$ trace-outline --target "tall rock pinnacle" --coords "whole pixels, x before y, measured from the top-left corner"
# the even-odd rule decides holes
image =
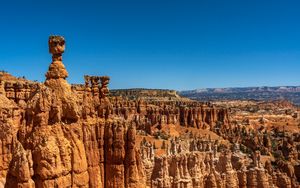
[[[52,79],[57,79],[61,78],[64,79],[68,77],[68,73],[65,68],[65,67],[62,62],[62,54],[64,53],[65,49],[65,40],[63,37],[59,36],[50,36],[49,39],[48,44],[49,42],[49,51],[52,55],[52,62],[47,73],[46,74],[46,78],[47,80]]]
[[[71,89],[71,85],[67,82],[66,78],[68,77],[68,73],[65,67],[62,62],[62,55],[65,49],[65,39],[61,36],[50,36],[48,41],[49,47],[49,51],[52,55],[52,62],[49,67],[47,74],[46,72],[46,77],[45,86],[51,89],[52,94],[51,95],[56,98],[55,103],[53,109],[57,109],[55,113],[60,114],[61,117],[53,118],[58,120],[63,119],[68,119],[68,121],[76,122],[79,118],[79,111],[76,98],[76,94],[73,93]]]
[[[45,85],[59,93],[70,93],[71,91],[71,87],[66,80],[67,76],[68,78],[68,73],[63,63],[62,62],[62,54],[64,53],[65,49],[65,39],[61,36],[50,36],[48,41],[49,47],[49,51],[52,55],[52,62],[49,67],[48,71],[45,76],[46,76],[46,78]]]

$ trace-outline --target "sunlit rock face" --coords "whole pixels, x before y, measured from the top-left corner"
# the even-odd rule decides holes
[[[274,135],[267,131],[262,133],[253,129],[232,123],[229,109],[215,106],[210,103],[201,103],[179,97],[174,91],[161,92],[153,91],[138,91],[146,97],[140,99],[116,96],[110,97],[108,87],[110,79],[108,76],[94,76],[84,75],[84,85],[70,85],[67,81],[68,73],[62,61],[62,55],[65,50],[65,39],[60,36],[50,36],[49,41],[49,51],[52,55],[52,61],[46,74],[46,79],[44,83],[33,82],[25,79],[18,79],[8,74],[0,74],[0,187],[44,188],[53,187],[129,188],[141,188],[145,187],[162,188],[236,188],[298,187],[299,169],[297,144],[300,140],[300,136],[296,134],[288,136],[280,142],[275,142]],[[274,160],[269,156],[274,153],[279,156]],[[271,154],[262,156],[261,152],[256,151],[259,147],[263,153]]]
[[[52,62],[46,75],[45,84],[19,81],[4,80],[3,91],[0,95],[1,127],[0,141],[1,147],[0,151],[1,161],[0,187],[117,187],[145,187],[141,161],[139,157],[138,149],[135,144],[136,129],[134,125],[121,119],[107,118],[110,110],[110,105],[107,97],[109,80],[108,76],[98,77],[102,83],[92,81],[94,89],[87,84],[83,91],[83,98],[78,97],[78,93],[73,91],[71,86],[66,80],[68,73],[62,61],[62,55],[65,49],[65,41],[63,37],[52,35],[49,39],[49,51],[52,55]],[[24,104],[20,103],[21,98]]]

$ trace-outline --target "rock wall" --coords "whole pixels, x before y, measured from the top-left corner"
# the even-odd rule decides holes
[[[214,130],[216,126],[225,125],[229,125],[229,117],[227,109],[221,108],[217,108],[208,104],[201,103],[193,101],[191,102],[183,101],[179,102],[177,101],[141,101],[143,100],[136,101],[120,98],[115,97],[111,99],[111,103],[113,107],[112,114],[120,116],[130,121],[134,120],[138,122],[138,126],[142,126],[141,129],[145,130],[149,130],[149,125],[152,126],[159,124],[160,125],[164,125],[171,124],[186,127],[191,127],[195,128],[204,129]]]

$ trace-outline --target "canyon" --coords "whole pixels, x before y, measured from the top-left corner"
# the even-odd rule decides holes
[[[262,102],[247,100],[217,101],[205,102],[196,101],[178,95],[176,91],[168,90],[115,90],[110,92],[109,87],[110,77],[104,76],[84,75],[84,84],[71,84],[67,82],[68,73],[62,58],[65,48],[65,39],[60,36],[49,36],[49,51],[52,55],[52,61],[46,74],[44,83],[37,82],[15,77],[5,72],[0,73],[0,187],[41,188],[54,187],[129,188],[267,188],[299,188],[300,172],[299,154],[300,146],[300,109],[287,101]]]

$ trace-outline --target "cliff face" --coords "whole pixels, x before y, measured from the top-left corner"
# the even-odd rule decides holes
[[[249,187],[253,188],[268,187],[298,187],[299,169],[297,165],[298,153],[295,149],[300,137],[295,136],[280,145],[286,160],[276,161],[277,170],[269,159],[264,166],[259,152],[253,152],[252,156],[242,153],[239,148],[239,144],[245,144],[249,148],[267,150],[271,150],[271,137],[267,135],[263,136],[240,127],[235,127],[231,124],[227,109],[215,107],[211,104],[185,100],[135,100],[122,97],[108,97],[109,76],[85,76],[85,85],[70,85],[66,80],[68,73],[62,61],[65,43],[63,37],[55,36],[49,38],[49,50],[52,55],[52,62],[46,75],[45,83],[37,83],[15,78],[11,76],[0,77],[0,187],[15,188],[52,187],[141,188],[145,187],[162,188],[182,187],[187,188],[222,188]],[[240,141],[239,137],[245,137],[245,141]],[[230,144],[228,140],[232,141],[237,145]],[[297,161],[291,164],[290,159]]]
[[[213,130],[219,125],[229,125],[229,117],[227,109],[221,108],[217,108],[208,104],[194,102],[182,101],[151,101],[136,101],[120,98],[111,98],[111,103],[113,107],[113,114],[117,115],[126,119],[130,121],[138,121],[138,126],[144,126],[144,128],[139,128],[143,130],[149,131],[151,127],[148,126],[159,125],[168,125],[170,124],[184,127],[189,128],[189,127],[193,128]]]

